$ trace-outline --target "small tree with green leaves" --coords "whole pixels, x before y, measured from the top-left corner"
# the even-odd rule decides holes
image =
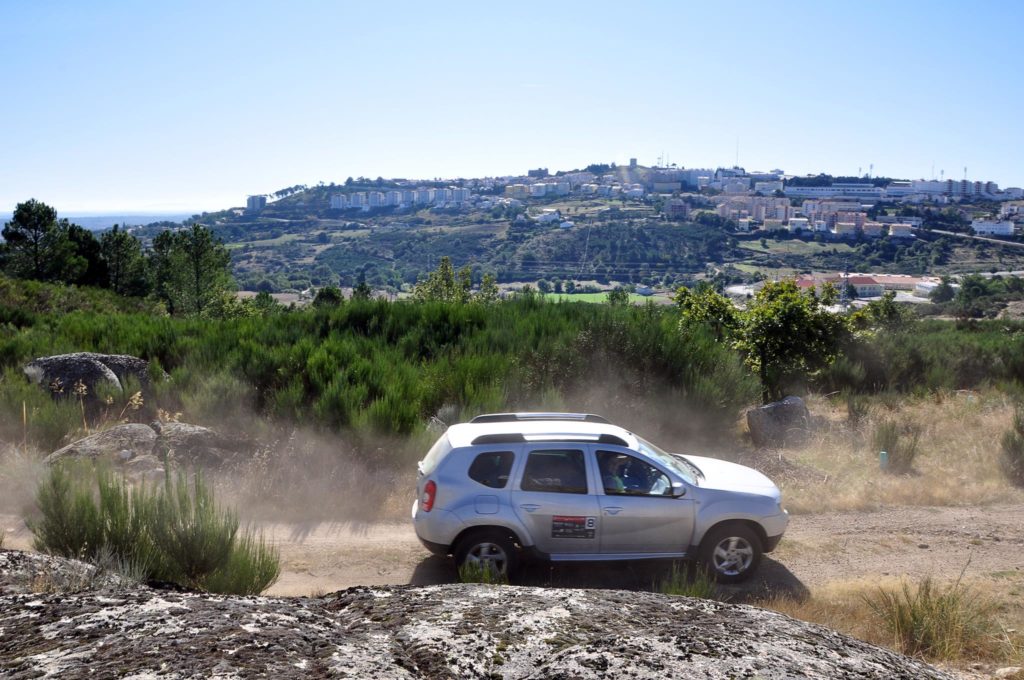
[[[173,314],[201,315],[209,309],[216,307],[217,301],[233,286],[230,271],[230,255],[221,241],[214,236],[211,230],[199,224],[194,224],[190,227],[179,231],[163,231],[154,239],[150,257],[151,270],[154,278],[154,290]]]
[[[440,261],[438,268],[434,271],[429,273],[427,279],[418,283],[414,290],[413,297],[418,301],[433,301],[455,303],[464,303],[469,300],[472,283],[471,271],[468,267],[464,267],[459,271],[457,276],[449,257],[443,256]]]
[[[500,295],[495,276],[489,273],[483,276],[479,290],[474,297],[474,301],[484,304],[490,304],[498,301]]]
[[[315,308],[324,308],[337,307],[343,304],[345,299],[341,290],[335,286],[325,286],[317,291],[312,303]]]
[[[740,325],[740,313],[729,299],[715,291],[713,287],[705,283],[692,289],[681,287],[677,290],[674,299],[681,312],[681,324],[704,324],[710,327],[719,341],[731,339]]]
[[[106,263],[109,286],[115,292],[121,295],[141,295],[146,293],[145,264],[141,243],[138,238],[115,225],[112,229],[104,233],[100,239],[100,249],[102,258]]]
[[[618,286],[607,293],[607,302],[613,306],[625,306],[629,304],[629,293],[622,286]]]
[[[785,387],[793,380],[825,367],[832,361],[847,333],[845,322],[841,316],[828,311],[815,296],[802,293],[793,280],[766,282],[751,302],[743,316],[736,345],[744,353],[746,364],[760,376],[765,402],[781,398]]]

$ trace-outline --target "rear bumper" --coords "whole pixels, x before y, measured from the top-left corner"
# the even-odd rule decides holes
[[[445,556],[450,553],[449,547],[447,545],[426,540],[421,537],[418,537],[420,542],[427,550],[436,555]]]

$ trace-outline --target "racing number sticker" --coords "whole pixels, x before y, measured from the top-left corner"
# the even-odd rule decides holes
[[[556,515],[552,517],[551,538],[572,538],[595,539],[596,517],[576,516],[565,516]]]

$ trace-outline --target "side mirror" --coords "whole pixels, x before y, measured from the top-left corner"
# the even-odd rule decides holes
[[[676,481],[672,485],[672,497],[678,498],[684,496],[686,492],[686,486],[681,482]]]

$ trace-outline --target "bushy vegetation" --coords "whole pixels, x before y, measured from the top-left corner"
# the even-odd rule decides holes
[[[476,563],[466,562],[459,567],[458,572],[458,580],[462,583],[474,583],[494,585],[508,585],[509,581],[508,576],[494,570],[489,563]]]
[[[996,642],[996,628],[992,618],[995,608],[994,604],[985,600],[959,581],[945,587],[938,585],[929,577],[916,584],[906,582],[897,590],[881,588],[867,598],[868,604],[892,635],[894,648],[905,654],[935,660],[950,660],[967,656],[982,655]]]
[[[1024,407],[1018,405],[1014,414],[1012,429],[1005,432],[1001,441],[1002,455],[1001,462],[1002,468],[1008,479],[1016,486],[1024,487]]]
[[[913,463],[918,453],[921,434],[921,428],[914,423],[899,423],[894,420],[884,419],[875,425],[872,439],[873,445],[873,452],[880,455],[884,452],[886,456],[885,463],[885,471],[899,474],[912,472]]]
[[[665,594],[706,599],[720,599],[716,583],[714,579],[703,566],[690,564],[684,567],[674,563],[668,576],[656,584],[655,591]]]
[[[261,593],[276,581],[280,571],[278,553],[249,529],[240,533],[238,515],[218,504],[211,489],[197,473],[191,485],[183,474],[168,476],[164,486],[155,488],[140,484],[133,485],[103,467],[57,465],[50,469],[41,482],[36,496],[41,518],[30,523],[37,551],[116,567],[117,571],[140,579],[172,582],[204,591],[244,595]]]
[[[617,405],[635,416],[658,394],[665,412],[700,414],[700,418],[675,419],[682,434],[714,431],[757,394],[756,381],[746,373],[736,355],[701,327],[679,334],[677,312],[670,308],[545,303],[535,296],[495,305],[426,302],[419,304],[348,300],[342,305],[215,321],[134,314],[89,314],[41,315],[27,328],[0,327],[0,365],[7,371],[0,385],[0,404],[10,440],[22,439],[22,404],[27,404],[27,439],[50,445],[75,427],[65,401],[55,401],[19,376],[21,365],[35,357],[74,351],[124,353],[146,358],[170,373],[170,380],[157,380],[153,390],[159,408],[184,414],[192,422],[217,424],[248,413],[321,428],[408,435],[444,407],[454,406],[463,415],[485,411],[559,406],[563,399],[593,392],[605,401],[594,407]]]

